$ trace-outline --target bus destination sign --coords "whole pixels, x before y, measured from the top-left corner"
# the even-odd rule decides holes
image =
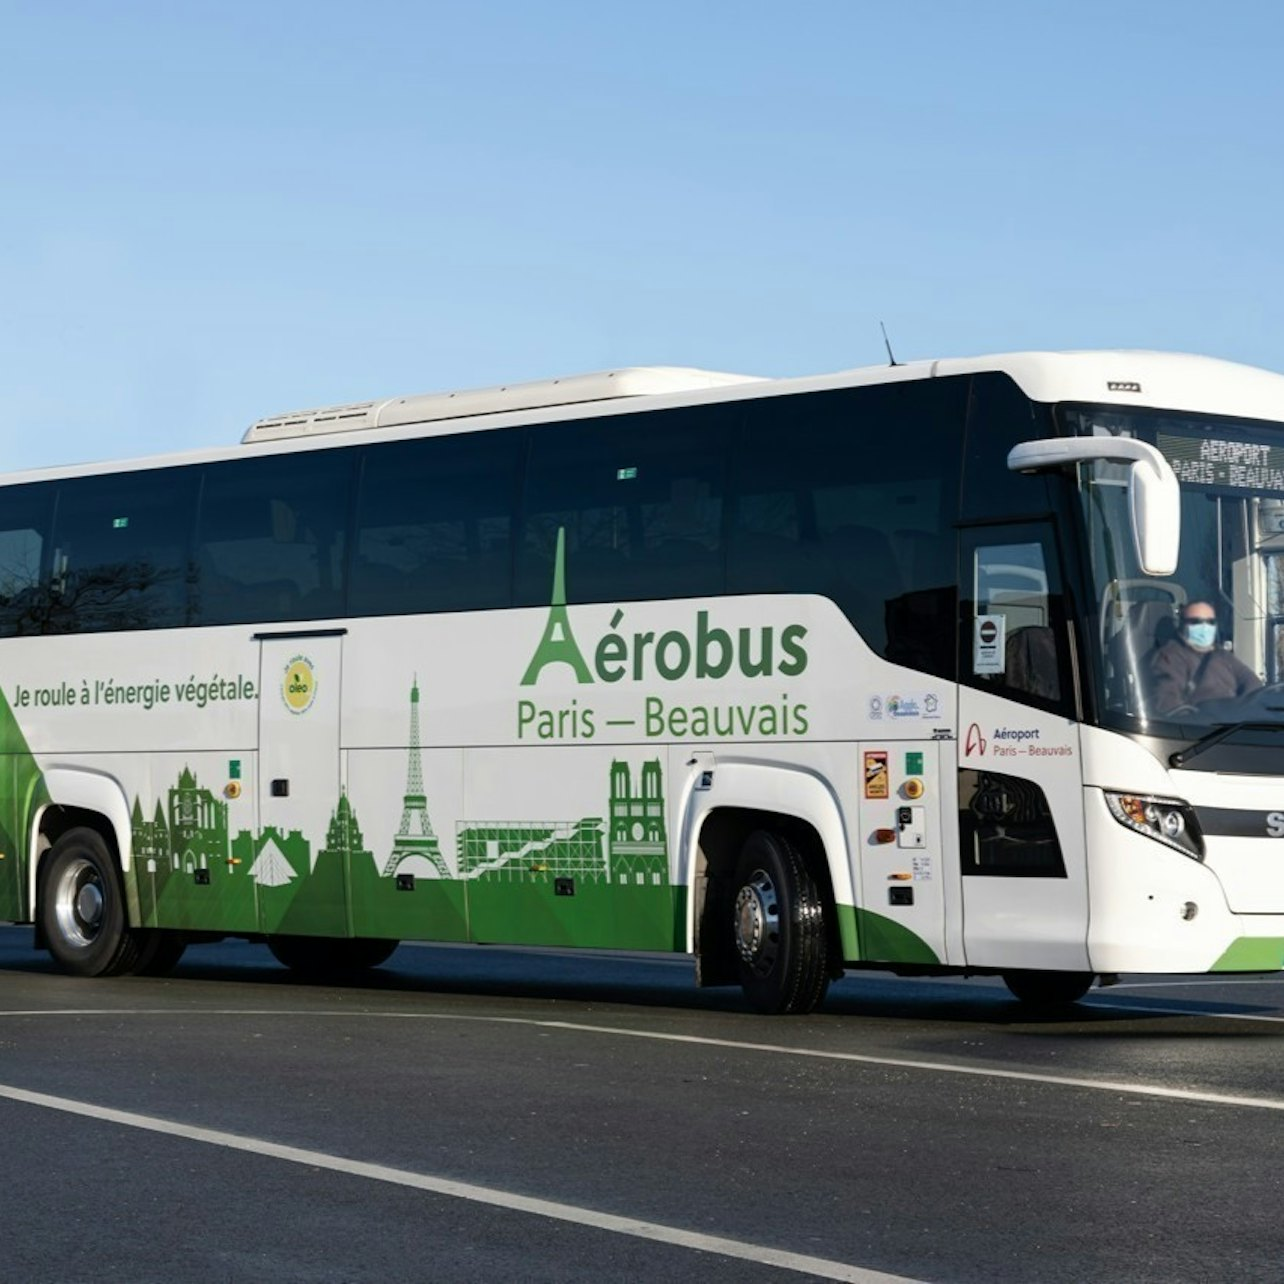
[[[1284,493],[1284,447],[1222,438],[1184,436],[1160,433],[1156,436],[1158,448],[1171,465],[1179,483],[1245,490]]]

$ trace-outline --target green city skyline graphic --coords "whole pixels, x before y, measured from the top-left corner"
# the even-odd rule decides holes
[[[609,764],[607,806],[601,815],[532,819],[461,819],[456,822],[453,870],[432,823],[423,773],[420,688],[416,676],[410,687],[406,785],[398,828],[385,857],[367,847],[352,798],[342,788],[331,809],[323,846],[316,848],[303,832],[268,826],[231,832],[228,802],[203,785],[189,765],[183,765],[176,782],[154,801],[149,820],[141,796],[135,796],[130,819],[135,853],[130,893],[142,925],[197,930],[346,935],[352,919],[358,934],[468,940],[469,917],[495,918],[492,940],[565,935],[565,928],[517,905],[529,892],[548,897],[555,886],[560,902],[607,892],[616,897],[670,891],[661,760],[648,759],[636,767],[618,757]]]

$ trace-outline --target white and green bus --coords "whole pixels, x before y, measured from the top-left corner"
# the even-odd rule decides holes
[[[688,952],[701,985],[738,984],[760,1011],[809,1012],[844,970],[998,975],[1030,1002],[1068,1002],[1121,972],[1263,972],[1284,966],[1284,377],[1193,356],[1108,352],[945,360],[778,382],[665,367],[307,411],[257,422],[235,448],[15,475],[0,481],[0,919],[26,923],[63,968],[85,976],[168,970],[191,940],[263,939],[286,966],[312,971],[374,967],[403,939]],[[1178,625],[1193,609],[1207,634],[1179,701],[1159,691],[1157,656],[1190,662]],[[1241,675],[1233,690],[1205,691],[1210,667]]]

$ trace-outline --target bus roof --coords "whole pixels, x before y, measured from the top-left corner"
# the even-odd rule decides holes
[[[367,431],[384,439],[449,433],[461,419],[476,430],[544,419],[561,407],[560,419],[683,405],[746,399],[987,372],[1006,372],[1033,401],[1102,403],[1284,422],[1284,374],[1203,356],[1142,351],[1111,350],[1074,352],[1027,352],[857,368],[826,375],[776,379],[676,367],[638,367],[481,389],[389,398],[273,416],[254,423],[238,445],[198,448],[168,455],[26,470],[3,477],[4,484],[100,471],[117,471],[232,458],[245,446],[271,454],[306,448],[312,438],[318,447],[348,445],[351,437]]]
[[[1203,356],[1146,351],[1111,350],[1071,352],[1034,352],[932,362],[932,375],[940,376],[996,370],[1008,373],[1031,400],[1044,403],[1073,402],[1107,403],[1284,422],[1284,375],[1256,367]]]
[[[825,376],[780,380],[678,367],[637,367],[479,389],[399,397],[288,413],[258,420],[241,439],[246,444],[602,402],[689,393],[760,396],[825,387],[857,385],[992,371],[1007,372],[1032,400],[1043,402],[1103,402],[1284,421],[1284,375],[1209,357],[1140,351],[1023,352],[1019,353],[860,368]]]

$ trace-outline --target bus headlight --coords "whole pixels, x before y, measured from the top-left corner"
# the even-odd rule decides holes
[[[1126,827],[1162,843],[1187,856],[1200,861],[1204,859],[1204,843],[1193,809],[1180,800],[1144,795],[1135,795],[1109,791],[1105,791],[1105,797],[1109,810],[1116,820]]]

